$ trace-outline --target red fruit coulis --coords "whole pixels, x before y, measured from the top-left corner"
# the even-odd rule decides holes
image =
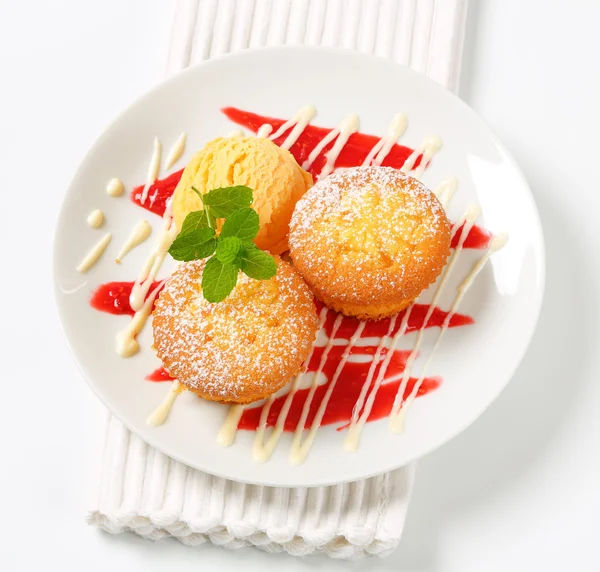
[[[354,133],[349,138],[336,160],[335,168],[346,168],[361,165],[367,157],[372,148],[378,143],[381,138],[377,136],[360,133]],[[300,166],[307,159],[312,151],[322,139],[328,135],[333,129],[307,125],[296,141],[289,149]],[[274,134],[287,120],[264,116],[231,107],[226,107],[221,110],[231,121],[256,133],[262,124],[271,124]],[[413,153],[413,149],[395,143],[381,165],[400,169],[408,157]],[[332,140],[323,150],[308,170],[317,179],[326,161],[325,155],[333,146],[336,140]],[[287,132],[274,140],[277,145],[281,145],[285,141]],[[419,156],[416,161],[414,167],[419,167],[421,157]]]
[[[141,198],[145,185],[140,185],[134,188],[131,193],[131,200],[136,204],[162,217],[166,209],[167,200],[173,195],[174,191],[182,176],[183,169],[173,173],[162,179],[158,179],[149,188],[146,201],[142,205]]]
[[[338,379],[327,406],[321,425],[326,425],[343,422],[341,429],[346,427],[352,416],[352,411],[367,378],[371,362],[347,361]],[[368,421],[380,419],[389,415],[401,382],[401,377],[411,350],[395,350],[375,399]],[[441,327],[448,314],[437,306],[425,325],[425,320],[429,305],[415,304],[408,319],[406,334],[424,328]],[[299,421],[309,393],[309,389],[299,389],[295,394],[284,424],[284,431],[294,431]],[[331,381],[346,346],[341,345],[333,345],[330,351],[322,373]],[[244,409],[238,429],[255,430],[259,423],[262,407],[253,407]],[[387,335],[390,325],[390,318],[374,322],[367,322],[361,338],[380,337]],[[305,427],[310,426],[327,390],[327,383],[317,388],[310,406]],[[336,339],[350,339],[359,324],[358,320],[344,317],[336,335]],[[267,426],[274,426],[287,396],[282,395],[273,401],[267,417]],[[439,377],[425,378],[416,396],[421,396],[437,388],[442,381]],[[377,349],[377,344],[366,346],[354,346],[349,356],[373,356]],[[307,372],[317,372],[324,349],[323,347],[316,347],[307,368]],[[450,328],[473,324],[473,319],[466,315],[454,314],[449,323]],[[323,327],[327,335],[331,335],[336,314],[330,311]],[[375,370],[371,383],[377,378],[379,368],[388,350],[384,348],[381,353],[379,366]],[[410,377],[404,395],[408,396],[417,380]],[[404,312],[397,317],[392,335],[400,328]]]
[[[175,381],[163,367],[159,367],[151,373],[146,376],[145,378],[147,381],[158,382]]]
[[[90,305],[97,310],[117,315],[129,315],[133,316],[135,312],[131,307],[129,299],[134,283],[130,281],[124,282],[111,282],[103,284],[94,291],[90,299]],[[152,292],[161,282],[156,280],[148,292]]]

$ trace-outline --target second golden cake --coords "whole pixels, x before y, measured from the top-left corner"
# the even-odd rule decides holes
[[[290,227],[290,254],[295,266],[318,298],[328,306],[348,316],[374,320],[391,316],[405,308],[439,276],[450,252],[451,226],[443,207],[434,194],[419,181],[398,170],[387,167],[359,167],[338,171],[313,186],[296,205]]]

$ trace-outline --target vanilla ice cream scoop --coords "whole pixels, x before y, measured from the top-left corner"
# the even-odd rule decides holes
[[[268,139],[253,137],[229,137],[215,139],[194,155],[185,169],[173,195],[172,204],[174,218],[179,229],[188,213],[203,209],[202,201],[193,190],[192,185],[202,193],[218,188],[239,185],[247,186],[253,190],[253,202],[251,206],[259,214],[260,230],[255,240],[257,246],[274,254],[280,254],[288,250],[289,223],[296,203],[312,185],[312,176],[301,168],[289,151],[280,148]]]

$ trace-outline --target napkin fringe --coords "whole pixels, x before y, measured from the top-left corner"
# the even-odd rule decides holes
[[[171,521],[167,526],[159,524],[159,520],[150,516],[141,516],[123,518],[123,515],[103,514],[98,511],[87,514],[86,521],[111,534],[120,534],[126,532],[132,532],[146,539],[156,541],[165,538],[172,537],[189,546],[196,546],[208,542],[229,549],[237,549],[252,546],[268,552],[286,552],[292,555],[301,556],[321,552],[338,559],[357,559],[370,555],[384,556],[392,552],[397,547],[400,536],[374,539],[369,535],[365,538],[361,531],[356,534],[337,536],[326,533],[307,536],[296,535],[290,530],[281,530],[249,531],[247,523],[240,521],[227,526],[202,527],[203,532],[176,519]]]
[[[354,483],[312,488],[283,489],[238,483],[205,474],[184,465],[149,447],[137,436],[129,431],[115,418],[109,416],[106,426],[105,444],[97,492],[91,500],[93,508],[87,514],[86,521],[112,534],[132,532],[152,541],[171,536],[188,545],[196,545],[208,542],[233,549],[254,546],[270,552],[283,551],[296,555],[324,552],[335,558],[344,558],[386,554],[399,543],[414,477],[414,465]]]

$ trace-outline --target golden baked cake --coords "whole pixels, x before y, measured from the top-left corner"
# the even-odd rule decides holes
[[[295,266],[318,298],[328,306],[346,315],[363,319],[376,320],[391,316],[405,308],[438,277],[450,253],[451,225],[440,202],[422,183],[398,170],[387,167],[359,167],[338,171],[317,183],[296,205],[290,227],[290,254]]]
[[[312,176],[301,168],[289,151],[281,148],[268,139],[253,137],[228,137],[215,139],[194,155],[186,167],[174,192],[172,205],[175,222],[180,230],[187,213],[203,209],[201,198],[192,190],[192,185],[202,193],[219,188],[240,185],[246,186],[254,190],[252,207],[259,214],[260,230],[254,241],[257,246],[274,254],[280,254],[288,250],[288,236],[289,224],[295,204],[313,184]]]
[[[205,260],[197,260],[180,264],[166,284],[157,301],[153,316],[154,346],[167,371],[188,389],[205,399],[222,402],[248,403],[267,397],[281,388],[297,374],[308,355],[316,336],[318,320],[312,294],[302,279],[289,263],[275,257],[278,266],[276,275],[268,280],[255,280],[240,272],[236,287],[226,299],[218,303],[210,303],[202,295],[201,278]]]

